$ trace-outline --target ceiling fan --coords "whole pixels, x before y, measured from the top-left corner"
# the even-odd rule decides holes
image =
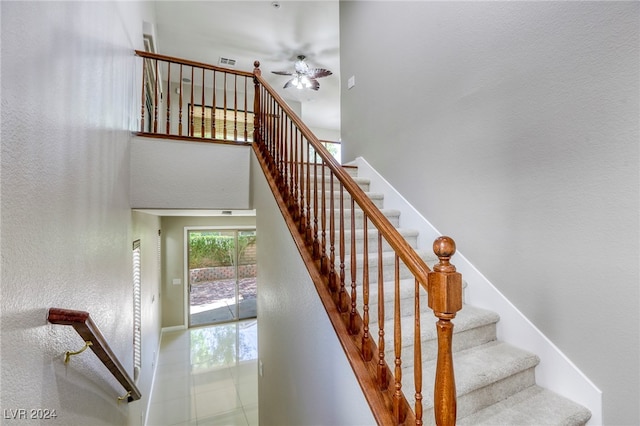
[[[301,89],[305,89],[319,90],[320,84],[316,79],[332,75],[332,72],[323,68],[310,68],[308,64],[305,61],[305,55],[298,55],[297,60],[294,65],[294,72],[286,71],[272,71],[272,73],[280,75],[290,75],[294,77],[286,82],[283,88],[294,87]]]

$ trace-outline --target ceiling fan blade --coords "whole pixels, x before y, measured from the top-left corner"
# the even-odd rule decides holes
[[[279,75],[294,75],[294,73],[293,72],[285,71],[272,71],[272,73]]]
[[[322,68],[313,68],[315,69],[310,69],[307,75],[310,78],[318,78],[325,77],[333,74],[332,73],[332,72],[326,69]]]
[[[320,85],[320,83],[316,80],[313,78],[309,78],[309,82],[310,81],[312,85],[309,88],[316,91],[319,89]]]
[[[293,83],[294,79],[291,79],[287,81],[283,87],[285,89],[289,87],[292,87],[293,85]]]

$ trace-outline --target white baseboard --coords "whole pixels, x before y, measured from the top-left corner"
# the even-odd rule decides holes
[[[159,358],[160,354],[160,349],[162,341],[162,330],[158,340],[158,347],[156,348],[152,374],[149,395],[147,399],[147,404],[144,415],[144,419],[143,426],[147,426],[148,417],[150,410],[150,405],[153,397],[153,393],[158,365]]]
[[[499,314],[501,319],[497,325],[498,339],[534,353],[542,360],[536,369],[536,382],[541,386],[568,398],[588,408],[593,415],[587,425],[592,426],[602,425],[602,392],[487,279],[458,250],[452,261],[467,283],[465,290],[465,303],[491,310]],[[403,228],[412,228],[419,231],[418,247],[430,248],[434,240],[442,234],[425,218],[373,168],[360,156],[352,163],[358,167],[358,176],[370,179],[370,191],[384,194],[384,207],[401,210],[401,222]]]
[[[179,331],[187,329],[188,328],[184,325],[180,325],[178,326],[164,327],[161,329],[161,333],[176,331]]]

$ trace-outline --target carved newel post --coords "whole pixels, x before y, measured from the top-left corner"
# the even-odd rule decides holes
[[[254,76],[254,133],[253,137],[255,142],[261,142],[260,124],[261,114],[260,84],[258,78],[261,75],[260,62],[256,60],[254,63],[254,68],[253,72]]]
[[[455,241],[449,237],[443,236],[435,240],[433,245],[434,253],[439,257],[439,263],[433,267],[433,271],[428,273],[428,303],[438,320],[436,324],[438,339],[438,349],[434,397],[434,413],[436,425],[441,426],[453,426],[456,422],[457,403],[452,353],[452,345],[453,325],[451,321],[462,308],[462,278],[450,261],[456,250]]]

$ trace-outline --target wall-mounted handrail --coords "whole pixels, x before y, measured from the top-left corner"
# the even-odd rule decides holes
[[[125,389],[127,393],[124,397],[118,398],[121,400],[126,398],[128,402],[132,402],[141,398],[141,393],[116,356],[111,349],[106,340],[90,316],[89,312],[58,308],[50,308],[48,314],[48,321],[53,324],[68,325],[73,327],[87,345],[96,355],[118,381]]]

